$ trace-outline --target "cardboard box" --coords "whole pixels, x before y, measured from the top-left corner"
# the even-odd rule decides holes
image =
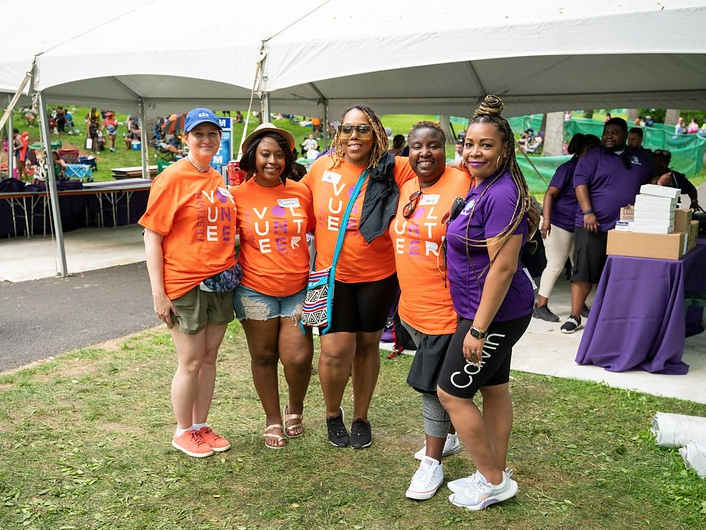
[[[690,229],[688,235],[687,248],[687,252],[691,251],[696,247],[698,238],[699,230],[699,220],[692,220],[690,225]]]
[[[680,189],[652,184],[643,184],[640,189],[640,194],[678,199],[681,193]]]
[[[674,230],[678,232],[689,232],[691,228],[692,216],[693,211],[689,209],[675,209],[674,224]]]
[[[683,256],[685,248],[686,234],[682,232],[676,232],[668,234],[651,234],[610,230],[607,239],[607,255],[614,255],[675,260],[679,259]]]
[[[634,216],[635,210],[633,205],[627,205],[629,206],[622,207],[620,210],[620,220],[623,221],[632,221],[634,220]]]

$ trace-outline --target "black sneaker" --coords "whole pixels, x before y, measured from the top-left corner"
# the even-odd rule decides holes
[[[350,439],[349,434],[344,424],[344,414],[342,409],[340,409],[340,414],[336,417],[326,419],[329,443],[337,447],[347,447],[350,443]]]
[[[569,334],[573,333],[581,327],[581,317],[579,316],[571,315],[561,327],[560,329],[562,333]]]
[[[357,419],[352,422],[351,431],[351,446],[355,449],[360,449],[369,447],[372,443],[371,427],[369,422],[362,419]]]
[[[587,318],[588,318],[590,311],[590,309],[585,303],[581,311],[581,316]]]
[[[535,304],[532,315],[533,317],[549,322],[558,322],[561,320],[558,316],[551,312],[547,305],[539,306]]]

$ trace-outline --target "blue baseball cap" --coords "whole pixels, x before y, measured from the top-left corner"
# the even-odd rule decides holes
[[[185,120],[184,131],[188,132],[198,125],[205,122],[214,124],[220,131],[221,129],[218,118],[214,112],[206,108],[195,108],[188,113]]]

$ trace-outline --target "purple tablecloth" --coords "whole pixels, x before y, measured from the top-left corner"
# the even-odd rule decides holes
[[[701,240],[699,245],[681,260],[676,261],[616,256],[609,256],[597,290],[576,357],[576,362],[580,364],[592,364],[616,372],[634,369],[642,369],[652,373],[684,375],[688,370],[688,365],[682,362],[687,325],[684,297],[684,291],[706,291],[706,247]],[[701,322],[703,315],[703,309],[693,308],[689,312],[689,327],[692,334],[702,331]]]

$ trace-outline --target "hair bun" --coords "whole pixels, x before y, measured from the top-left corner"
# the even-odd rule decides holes
[[[486,95],[482,103],[478,107],[475,111],[473,116],[474,118],[483,115],[500,116],[504,108],[504,104],[503,100],[499,97],[494,95]]]

